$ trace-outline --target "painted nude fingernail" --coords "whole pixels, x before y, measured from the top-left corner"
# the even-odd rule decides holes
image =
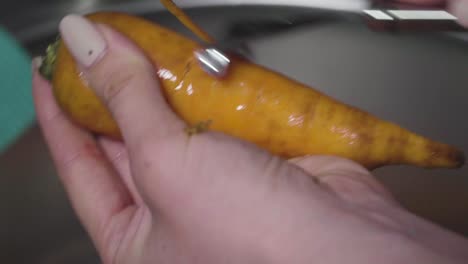
[[[94,25],[90,21],[83,17],[78,15],[69,15],[62,19],[59,27],[61,35],[68,48],[76,60],[84,67],[90,67],[106,52],[106,42],[104,38]]]

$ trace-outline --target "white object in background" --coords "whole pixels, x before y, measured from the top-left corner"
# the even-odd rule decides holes
[[[370,16],[375,19],[380,20],[394,20],[391,16],[380,10],[364,10],[364,13],[368,14]]]
[[[364,0],[174,0],[180,7],[200,7],[211,6],[242,5],[254,5],[287,6],[293,6],[308,8],[312,8],[327,9],[344,11],[353,12],[361,12],[362,10],[370,7],[370,1]]]
[[[457,18],[451,14],[443,10],[387,10],[387,12],[391,14],[397,18],[403,20],[457,20]]]

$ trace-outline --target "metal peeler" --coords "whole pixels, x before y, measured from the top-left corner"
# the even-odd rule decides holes
[[[206,46],[194,52],[195,57],[202,68],[206,72],[214,77],[220,78],[224,77],[227,73],[230,65],[232,61],[229,54],[235,54],[235,55],[248,60],[251,59],[251,52],[248,48],[244,41],[228,40],[230,41],[224,41],[211,45]]]

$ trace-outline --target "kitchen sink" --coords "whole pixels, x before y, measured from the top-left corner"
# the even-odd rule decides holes
[[[219,6],[212,7],[195,7],[188,9],[193,18],[217,38],[228,38],[234,25],[248,21],[264,21],[274,23],[299,16],[309,18],[309,22],[283,30],[245,37],[255,60],[259,63],[286,74],[342,101],[351,104],[431,138],[458,146],[468,152],[468,125],[464,116],[468,111],[466,100],[468,96],[468,42],[454,35],[426,32],[375,32],[366,27],[356,12],[282,6],[234,6]],[[37,124],[33,123],[10,148],[0,154],[0,188],[3,198],[1,202],[4,214],[1,220],[0,259],[1,263],[34,263],[41,264],[70,263],[99,263],[95,250],[71,208],[57,175]],[[464,236],[468,236],[468,168],[453,170],[438,169],[430,170],[406,166],[392,166],[376,170],[375,174],[390,190],[404,206],[416,214]],[[135,13],[189,35],[187,30],[155,1],[49,1],[33,4],[28,3],[34,1],[15,1],[10,4],[12,9],[23,10],[17,13],[0,11],[0,23],[6,26],[32,57],[41,54],[47,45],[56,35],[57,24],[63,15],[73,12],[89,12],[97,10],[115,10]],[[39,8],[36,12],[31,11],[32,6]]]

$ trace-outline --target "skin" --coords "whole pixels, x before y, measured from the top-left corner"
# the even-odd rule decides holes
[[[105,56],[96,64],[83,70],[84,76],[92,85],[98,95],[109,108],[121,128],[125,144],[93,136],[70,121],[54,100],[51,84],[34,71],[33,90],[38,119],[57,169],[74,209],[93,241],[104,263],[321,263],[465,263],[468,258],[468,240],[418,217],[403,209],[373,176],[361,166],[349,160],[328,156],[303,157],[292,160],[278,158],[249,143],[215,132],[209,132],[188,136],[184,131],[183,123],[165,102],[147,60],[132,43],[108,28],[102,27],[107,40],[112,38]],[[126,74],[128,81],[124,84],[113,81],[118,74]],[[131,71],[120,71],[116,65],[123,65]],[[119,93],[109,93],[109,87],[117,87]],[[155,114],[141,115],[142,110]]]

